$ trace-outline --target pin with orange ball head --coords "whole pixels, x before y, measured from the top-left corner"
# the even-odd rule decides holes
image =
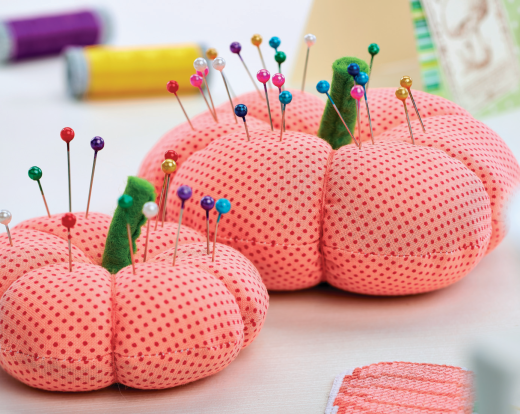
[[[352,139],[356,144],[359,148],[359,144],[356,139],[352,134],[331,97],[329,94],[330,84],[325,80],[323,80],[318,82],[316,88],[319,93],[326,94],[330,102],[334,108],[342,122]]]
[[[175,247],[173,258],[173,266],[175,266],[176,257],[177,253],[179,237],[182,223],[182,218],[184,210],[185,202],[192,197],[192,188],[186,185],[181,185],[177,190],[177,195],[181,201],[181,206],[179,218],[179,222],[177,231]]]
[[[205,86],[208,92],[208,94],[216,121],[218,122],[218,118],[212,98],[212,97],[207,81],[207,76],[209,72],[208,66],[206,60],[202,57],[195,59],[195,60],[193,65],[198,75],[203,77]]]
[[[241,44],[238,42],[232,42],[230,46],[230,50],[232,53],[237,54],[241,61],[253,84],[257,91],[260,97],[262,97],[260,90],[255,82],[245,62],[240,54],[241,48]]]
[[[237,106],[236,104],[234,111],[237,117],[241,117],[243,119],[246,133],[248,140],[250,142],[250,138],[246,121],[245,116],[247,115],[248,109],[247,111],[247,106],[243,104],[238,104]]]
[[[253,45],[257,47],[260,57],[262,64],[263,69],[267,69],[266,66],[260,47],[261,44],[263,40],[262,36],[258,34],[256,34],[252,36],[251,41]]]
[[[69,259],[69,272],[72,272],[72,260],[71,239],[71,228],[73,228],[76,223],[76,218],[74,214],[70,213],[67,213],[63,215],[62,220],[62,225],[67,228],[68,235],[67,237],[68,241]]]
[[[372,70],[374,58],[380,51],[380,47],[375,43],[371,43],[368,47],[368,51],[371,56],[370,66],[369,69],[370,73],[370,77],[372,77]],[[369,86],[369,81],[366,86],[367,90]]]
[[[308,62],[309,58],[310,48],[312,46],[316,43],[316,36],[312,34],[308,34],[304,36],[304,40],[307,46],[307,50],[305,63],[301,90],[302,92],[304,91]]]
[[[130,224],[128,218],[128,209],[133,206],[133,199],[130,195],[124,194],[118,199],[118,206],[125,212],[125,216],[127,223],[127,232],[129,244],[131,262],[132,264],[133,273],[135,276],[135,265],[133,247],[132,241]]]
[[[264,87],[267,106],[269,117],[271,129],[271,131],[273,131],[273,127],[271,115],[270,106],[268,97],[267,86],[266,84],[268,80],[269,82],[270,77],[270,73],[266,69],[262,69],[258,71],[257,76],[257,80],[262,83],[263,83]]]
[[[351,97],[356,100],[356,111],[357,115],[358,133],[359,145],[359,149],[361,149],[362,143],[361,137],[360,116],[360,101],[363,96],[364,96],[364,91],[361,85],[356,85],[351,88]]]
[[[210,48],[206,50],[206,55],[208,59],[213,61],[218,55],[217,50],[214,48]]]
[[[198,88],[212,116],[216,123],[217,122],[218,122],[216,117],[212,110],[212,109],[209,104],[201,87],[202,83],[203,83],[203,79],[200,75],[196,74],[195,74],[190,77],[190,81],[191,85]]]
[[[206,222],[207,244],[207,253],[209,256],[210,252],[210,243],[209,214],[210,210],[215,206],[215,200],[210,196],[204,196],[200,201],[200,203],[201,207],[205,210],[206,214]]]
[[[395,95],[397,99],[401,100],[404,106],[404,110],[406,115],[407,122],[409,127],[410,134],[412,142],[415,146],[415,141],[413,135],[412,129],[409,116],[407,109],[406,103],[406,99],[407,99],[409,94],[407,89],[403,87],[401,87],[396,90]]]
[[[215,204],[215,207],[218,213],[218,217],[216,223],[214,237],[213,251],[212,258],[212,262],[216,261],[215,260],[216,250],[217,235],[218,231],[218,227],[222,214],[227,214],[231,209],[231,204],[229,200],[225,198],[221,198],[223,199],[219,199]]]
[[[347,71],[351,77],[352,75],[353,81],[354,79],[354,84],[356,84],[355,79],[355,78],[360,72],[360,68],[358,64],[356,63],[352,63],[348,65],[347,70]]]
[[[93,182],[98,151],[101,151],[104,147],[104,142],[103,138],[97,136],[92,139],[90,144],[92,149],[95,151],[94,156],[93,166],[92,170],[90,186],[87,205],[85,218],[88,218],[89,207],[90,203],[92,190]]]
[[[39,186],[41,193],[46,209],[49,218],[51,217],[44,193],[41,185],[40,180],[42,176],[42,171],[39,167],[35,166],[34,166],[29,169],[28,174],[29,178],[37,182]]]
[[[225,59],[221,57],[218,57],[213,60],[212,65],[213,68],[221,73],[223,81],[225,85],[228,97],[235,120],[236,123],[238,123],[236,115],[234,112],[232,99],[229,91],[227,82],[225,77],[223,71],[226,65],[226,63]]]
[[[281,104],[283,104],[284,109],[282,115],[282,122],[280,132],[280,142],[282,142],[283,137],[283,133],[285,122],[286,105],[290,103],[292,100],[292,94],[288,91],[283,91],[283,92],[279,94],[279,100]]]
[[[279,88],[279,94],[282,93],[282,88],[285,82],[285,78],[283,74],[279,73],[277,73],[272,77],[272,81],[275,86]],[[282,118],[283,118],[284,105],[283,105],[280,101]],[[285,127],[285,123],[282,123],[284,132],[286,130]]]
[[[195,130],[184,108],[180,99],[177,94],[177,92],[179,89],[178,81],[177,83],[175,80],[170,80],[167,84],[167,88],[168,92],[172,93],[175,95],[182,110],[192,130]]]
[[[11,246],[13,246],[12,238],[11,235],[10,230],[8,225],[9,225],[12,219],[12,215],[10,211],[6,210],[1,210],[0,213],[0,224],[3,224],[6,228],[7,233],[9,241]],[[209,253],[209,242],[208,244],[208,255]]]
[[[67,146],[67,151],[68,173],[68,179],[69,201],[69,211],[70,213],[72,209],[71,202],[71,180],[70,157],[70,142],[74,139],[75,135],[75,133],[73,129],[68,127],[66,127],[61,130],[60,135],[61,139],[66,142]]]
[[[366,106],[369,123],[371,138],[373,144],[375,144],[372,128],[371,122],[371,118],[369,108],[366,90],[366,87],[365,87],[369,80],[369,76],[364,72],[360,72],[358,73],[360,74],[356,75],[355,80],[357,84],[363,87],[364,91],[365,102]]]
[[[282,73],[281,68],[281,64],[285,62],[286,60],[286,55],[284,52],[280,51],[277,51],[275,55],[275,60],[278,64],[279,68],[279,73]]]
[[[158,205],[154,202],[151,201],[144,204],[143,207],[142,211],[143,215],[147,218],[147,228],[145,245],[144,256],[144,262],[146,262],[147,258],[148,243],[149,239],[150,226],[150,222],[153,218],[157,216],[159,209]]]
[[[409,94],[413,104],[416,114],[418,117],[422,127],[424,133],[425,131],[426,133],[424,125],[413,96],[411,89],[412,83],[412,79],[408,76],[403,76],[400,81],[400,86],[406,88]]]
[[[162,206],[162,215],[161,226],[164,227],[165,218],[166,218],[167,201],[170,183],[171,178],[171,174],[175,172],[177,167],[176,162],[172,159],[165,159],[162,164],[161,167],[164,173],[166,174],[167,180],[164,193],[164,200]]]

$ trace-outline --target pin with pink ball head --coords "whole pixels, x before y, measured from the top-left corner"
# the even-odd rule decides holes
[[[133,199],[130,195],[124,194],[118,198],[118,206],[124,211],[127,227],[127,233],[129,245],[130,255],[133,273],[135,276],[135,265],[133,247],[131,231],[130,225],[128,217],[128,209],[133,206]]]
[[[1,210],[0,213],[0,224],[3,224],[6,228],[6,230],[8,237],[10,245],[13,246],[12,238],[10,232],[9,225],[12,219],[12,215],[10,211],[6,210]],[[208,249],[208,255],[209,253],[209,247]]]
[[[241,44],[238,42],[232,42],[230,46],[230,51],[235,54],[237,54],[241,61],[253,84],[257,91],[260,97],[262,97],[260,90],[254,80],[248,68],[240,54],[241,48]]]
[[[316,36],[312,34],[308,34],[304,36],[304,40],[307,46],[307,50],[305,63],[301,90],[302,92],[304,91],[306,76],[307,69],[309,57],[310,49],[316,42]]]
[[[364,72],[359,72],[359,74],[355,76],[355,80],[357,84],[363,87],[364,91],[364,95],[367,112],[369,124],[371,138],[372,144],[375,144],[372,128],[371,121],[371,117],[369,109],[368,100],[367,98],[366,87],[365,87],[369,80],[369,76]]]
[[[282,142],[283,137],[283,133],[285,121],[286,105],[289,104],[292,100],[292,94],[288,91],[283,91],[283,92],[279,94],[279,99],[284,108],[282,116],[282,122],[280,132],[280,142]]]
[[[273,127],[271,114],[269,101],[266,82],[267,83],[269,81],[270,77],[270,73],[266,69],[262,69],[258,71],[257,76],[258,81],[262,83],[264,86],[265,95],[269,117],[271,129],[271,131],[273,131]]]
[[[43,190],[41,185],[40,180],[42,176],[42,171],[39,167],[35,166],[34,166],[29,169],[28,174],[29,178],[38,183],[40,190],[45,206],[49,219],[51,216],[49,210]]]
[[[205,101],[209,111],[213,117],[215,121],[216,122],[218,121],[217,120],[214,113],[213,113],[212,109],[209,104],[201,87],[201,86],[203,82],[203,78],[200,76],[196,74],[195,74],[190,77],[190,81],[191,85],[198,88],[201,94]]]
[[[237,106],[236,104],[234,111],[237,117],[239,117],[243,119],[246,133],[248,140],[250,142],[250,138],[248,130],[247,123],[245,118],[248,112],[247,107],[246,105],[242,104],[238,104]]]
[[[170,80],[167,84],[167,91],[175,95],[182,110],[192,130],[195,130],[184,108],[180,99],[177,94],[177,92],[179,88],[178,82],[174,81],[175,80]]]
[[[218,57],[214,59],[212,63],[212,67],[216,70],[220,72],[225,86],[228,97],[231,107],[234,118],[236,123],[238,123],[236,115],[234,112],[232,99],[229,91],[227,82],[225,77],[223,71],[226,65],[226,63],[225,59],[221,57]]]
[[[89,207],[91,198],[92,189],[95,170],[98,152],[102,150],[104,147],[104,141],[102,137],[96,136],[91,140],[90,144],[92,149],[95,151],[94,156],[92,171],[88,199],[85,218],[88,218]]]
[[[368,47],[368,51],[371,56],[370,66],[369,69],[370,73],[370,77],[372,77],[372,70],[374,58],[380,51],[380,47],[375,43],[371,43]],[[366,88],[368,89],[369,85],[369,83],[368,81]]]
[[[71,179],[70,156],[70,142],[75,138],[75,133],[73,129],[69,127],[66,127],[61,130],[60,135],[61,139],[67,144],[67,152],[68,174],[68,179],[69,201],[69,213],[72,209],[71,202]]]
[[[186,185],[181,185],[177,190],[177,195],[181,201],[181,206],[178,226],[176,238],[175,247],[173,258],[173,266],[175,266],[176,257],[177,253],[179,237],[182,223],[182,218],[186,201],[192,197],[192,188]]]
[[[207,253],[209,256],[210,252],[210,246],[209,217],[209,213],[212,208],[213,210],[213,208],[215,204],[215,200],[210,196],[205,196],[201,199],[200,203],[201,207],[205,210],[206,214],[206,223],[207,245]]]
[[[209,72],[208,66],[206,60],[202,57],[195,59],[195,60],[193,65],[198,75],[203,77],[205,86],[208,92],[208,94],[216,121],[218,122],[218,118],[212,98],[212,97],[207,81],[207,76]]]
[[[175,172],[177,168],[176,160],[175,162],[173,158],[168,158],[163,161],[161,165],[161,169],[165,175],[163,182],[163,190],[162,188],[159,204],[160,211],[162,211],[162,227],[164,227],[164,223],[166,216],[167,200],[169,189],[171,174]],[[170,156],[175,157],[176,152],[172,150],[175,154],[169,154],[170,152],[169,150],[164,156]],[[159,216],[157,217],[154,230],[156,230]]]
[[[356,100],[356,112],[357,116],[358,132],[359,145],[359,149],[361,149],[362,144],[361,137],[360,114],[360,101],[363,96],[364,96],[364,91],[361,85],[356,85],[351,88],[351,97]]]
[[[221,198],[223,199],[220,199],[216,202],[215,207],[218,213],[218,217],[216,223],[214,237],[213,251],[212,258],[212,262],[216,261],[215,260],[216,251],[216,247],[218,228],[219,223],[223,214],[227,214],[231,209],[231,204],[229,200],[225,198]]]
[[[400,81],[400,86],[406,88],[412,101],[417,117],[418,117],[422,127],[424,133],[425,131],[426,133],[424,125],[413,96],[411,89],[412,83],[412,79],[408,76],[403,76]]]
[[[142,211],[143,215],[147,218],[147,226],[145,246],[144,253],[144,262],[146,262],[147,258],[148,246],[150,227],[150,222],[153,218],[157,216],[159,209],[158,205],[154,202],[151,201],[144,204],[143,207]]]
[[[71,239],[71,228],[73,228],[76,223],[76,218],[74,214],[70,213],[67,213],[63,215],[62,220],[62,225],[67,228],[68,235],[67,237],[68,241],[69,259],[69,272],[72,272],[72,260]]]
[[[323,80],[318,82],[316,88],[319,93],[326,94],[330,102],[334,108],[343,124],[348,132],[352,139],[356,144],[359,148],[359,144],[356,139],[352,134],[350,130],[346,124],[344,120],[336,106],[334,102],[329,94],[330,84],[325,80]]]
[[[407,99],[409,94],[407,89],[403,87],[401,87],[396,90],[395,94],[398,100],[399,99],[403,104],[405,113],[408,125],[411,138],[413,144],[415,145],[415,141],[413,135],[412,129],[409,116],[407,109],[406,103],[406,99]]]
[[[275,86],[279,88],[279,94],[282,93],[282,88],[285,82],[285,78],[283,74],[279,73],[277,73],[272,77],[272,81]],[[280,101],[282,118],[283,118],[284,106]],[[283,125],[284,132],[285,130],[285,124],[281,124]]]

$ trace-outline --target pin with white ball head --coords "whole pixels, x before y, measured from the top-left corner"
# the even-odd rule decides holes
[[[200,203],[201,207],[205,210],[206,214],[206,224],[207,246],[207,253],[209,256],[210,252],[210,239],[209,218],[209,213],[211,209],[215,206],[215,200],[210,196],[205,196],[201,199]]]
[[[316,40],[316,36],[312,34],[308,34],[304,36],[304,40],[307,46],[307,50],[305,63],[301,90],[303,93],[305,86],[306,75],[308,63],[310,50],[311,46],[315,45]]]
[[[368,47],[368,51],[371,56],[370,67],[369,66],[370,79],[372,76],[372,70],[374,58],[380,51],[379,45],[375,43],[371,43]],[[367,90],[369,86],[369,81],[366,86]]]
[[[359,73],[355,78],[355,82],[356,80],[357,84],[363,87],[364,91],[365,102],[366,106],[369,123],[370,132],[371,136],[372,143],[375,144],[372,128],[371,122],[371,118],[369,108],[366,90],[366,87],[365,87],[369,80],[369,76],[364,72],[359,72]]]
[[[223,199],[220,199],[216,202],[215,207],[218,213],[218,217],[216,223],[214,237],[213,251],[212,258],[212,262],[216,261],[215,260],[216,250],[217,235],[218,231],[218,227],[222,214],[227,214],[231,209],[231,204],[229,200],[225,198],[221,198]]]
[[[247,114],[248,110],[247,111],[247,106],[243,104],[238,104],[237,106],[236,104],[234,111],[236,115],[237,116],[242,118],[244,122],[245,129],[248,140],[250,142],[250,138],[248,130],[247,123],[245,118]]]
[[[150,222],[153,218],[157,216],[159,209],[158,205],[154,202],[151,201],[144,204],[143,207],[142,211],[143,215],[147,218],[147,226],[145,246],[144,255],[144,262],[146,262],[147,258],[148,245],[150,228]]]
[[[168,92],[172,93],[175,95],[182,110],[192,130],[195,130],[184,108],[180,99],[177,94],[177,92],[179,88],[178,82],[174,81],[175,80],[170,80],[167,84],[167,88]]]
[[[184,210],[185,202],[192,197],[192,188],[186,185],[181,185],[177,190],[177,194],[181,201],[181,206],[179,218],[179,222],[178,226],[174,252],[173,259],[173,266],[175,266],[176,257],[177,253],[179,237],[182,223],[182,218]]]
[[[201,58],[196,58],[193,65],[198,75],[203,77],[206,88],[207,89],[213,111],[214,112],[216,121],[218,122],[218,118],[212,98],[212,96],[207,82],[207,78],[206,78],[209,71],[207,63],[205,59],[201,57]]]
[[[71,238],[71,228],[73,228],[76,223],[76,218],[74,214],[70,213],[66,213],[62,218],[62,225],[67,228],[68,235],[67,239],[68,239],[69,261],[69,272],[72,272],[72,259]]]
[[[418,117],[422,127],[424,133],[425,132],[425,127],[424,125],[421,117],[414,99],[411,89],[412,83],[412,79],[408,76],[403,76],[400,81],[400,86],[406,88],[409,94],[413,104],[416,114]]]
[[[165,173],[165,177],[166,181],[164,189],[164,193],[162,193],[162,198],[159,204],[160,210],[162,213],[161,226],[164,227],[165,217],[166,219],[167,200],[171,178],[171,174],[175,172],[177,167],[176,162],[172,159],[165,159],[161,165],[161,170]],[[157,229],[157,219],[156,221],[155,230]]]
[[[190,77],[190,81],[191,85],[198,88],[209,110],[215,121],[216,122],[218,122],[215,114],[209,104],[206,98],[201,86],[203,82],[203,78],[199,75],[195,74]]]
[[[6,210],[1,210],[0,213],[0,224],[3,224],[6,228],[7,233],[9,241],[11,246],[13,246],[13,244],[9,226],[8,226],[12,219],[12,215],[10,211]],[[208,250],[208,255],[209,253],[209,248]]]
[[[323,80],[319,82],[318,83],[316,87],[316,88],[319,93],[325,93],[327,96],[330,102],[334,108],[343,124],[348,132],[352,139],[356,144],[359,148],[359,144],[356,139],[352,134],[350,130],[344,120],[342,116],[331,97],[328,92],[329,92],[330,86],[329,82]]]
[[[361,149],[362,143],[361,137],[360,110],[360,101],[361,99],[364,95],[364,90],[361,85],[356,85],[351,88],[351,97],[356,100],[356,112],[357,116],[358,132],[359,145],[359,149]]]
[[[218,56],[217,50],[215,48],[211,48],[207,50],[206,55],[211,61],[214,61]],[[223,77],[225,81],[226,89],[229,88],[228,93],[228,97],[231,93],[231,96],[235,97],[236,96],[234,92],[230,83],[223,72],[221,72],[222,76]],[[214,65],[212,64],[213,68],[216,69]],[[225,67],[225,59],[224,62],[224,66],[222,67]]]
[[[70,213],[72,209],[71,202],[71,179],[70,156],[70,142],[74,139],[75,135],[75,133],[73,129],[68,127],[66,127],[61,130],[60,135],[61,139],[67,144],[67,152],[68,174],[68,179],[69,201],[69,211]]]
[[[223,71],[226,65],[226,63],[225,59],[221,57],[218,57],[213,60],[212,65],[213,68],[221,73],[222,77],[227,93],[228,97],[235,120],[236,123],[238,123],[236,115],[234,111],[232,99],[229,91],[227,82],[225,77]]]
[[[257,80],[263,84],[264,85],[265,95],[267,106],[269,117],[271,129],[272,132],[273,130],[273,126],[271,114],[269,101],[266,83],[269,81],[270,77],[270,72],[265,69],[261,69],[257,74]]]
[[[257,47],[260,57],[262,64],[263,69],[267,69],[266,66],[260,47],[261,44],[263,40],[262,36],[258,34],[256,34],[252,36],[251,41],[253,45]]]
[[[257,85],[252,76],[245,62],[240,54],[241,48],[241,44],[238,42],[232,42],[230,46],[230,51],[235,54],[237,54],[241,61],[253,84],[257,91],[260,97],[262,97],[260,90]]]
[[[91,198],[92,189],[95,170],[97,158],[98,151],[101,151],[104,147],[104,141],[102,137],[97,136],[92,139],[90,144],[92,149],[95,151],[91,177],[90,186],[87,205],[85,218],[88,218],[89,207]]]
[[[40,180],[42,176],[42,171],[39,167],[35,166],[34,166],[29,169],[28,174],[30,178],[38,183],[40,190],[45,206],[49,219],[51,217],[44,193],[41,185]]]
[[[406,99],[407,99],[409,94],[407,89],[403,87],[401,87],[396,90],[395,95],[403,104],[409,129],[412,142],[415,146],[415,141],[413,135],[412,129],[409,116],[407,109],[406,103]]]
[[[285,78],[283,74],[279,73],[277,73],[272,77],[272,81],[275,86],[279,88],[279,94],[283,93],[282,92],[282,88],[285,82]],[[282,118],[283,118],[283,114],[285,107],[280,101]],[[284,121],[282,124],[284,132],[286,130]]]
[[[282,116],[282,122],[280,132],[280,142],[282,142],[283,137],[283,133],[285,122],[286,105],[290,103],[292,100],[292,94],[288,91],[283,91],[283,92],[279,94],[279,99],[284,108]]]
[[[135,266],[133,246],[130,224],[128,218],[128,209],[133,206],[133,199],[130,195],[124,194],[118,199],[118,205],[125,213],[125,217],[127,225],[127,232],[129,244],[130,255],[132,266],[134,276],[135,274]]]

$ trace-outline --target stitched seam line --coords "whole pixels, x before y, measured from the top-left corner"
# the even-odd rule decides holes
[[[325,276],[326,263],[325,262],[325,256],[323,252],[323,241],[324,229],[323,231],[324,223],[324,214],[326,195],[328,181],[331,168],[331,164],[336,150],[332,149],[327,161],[325,174],[324,177],[324,181],[322,191],[322,198],[320,208],[320,222],[318,246],[318,249],[320,256],[322,279],[323,280]]]
[[[242,239],[218,237],[218,241],[224,240],[232,242],[237,242],[235,241],[244,242],[250,242],[254,244],[260,244],[273,246],[273,242],[263,242],[252,240],[246,239]],[[319,239],[314,241],[306,242],[299,244],[284,244],[274,243],[274,246],[291,247],[296,247],[314,244],[319,243]]]

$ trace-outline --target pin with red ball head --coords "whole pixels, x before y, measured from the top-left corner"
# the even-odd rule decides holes
[[[225,86],[228,97],[231,107],[234,118],[236,123],[238,123],[236,115],[234,112],[232,99],[231,97],[226,78],[224,75],[223,70],[226,66],[226,62],[224,58],[220,57],[216,57],[213,61],[212,63],[212,67],[216,70],[220,72]]]
[[[359,72],[359,73],[355,78],[355,80],[358,84],[359,85],[363,87],[364,91],[365,102],[366,106],[369,123],[371,138],[373,144],[375,144],[372,128],[371,122],[371,118],[369,108],[366,90],[366,87],[365,87],[369,80],[369,76],[364,72]]]
[[[211,105],[213,109],[213,113],[215,114],[215,118],[218,123],[218,118],[212,98],[212,96],[207,82],[207,78],[206,78],[209,72],[208,66],[206,60],[201,57],[196,59],[195,60],[193,65],[198,75],[203,77],[207,92],[210,99]]]
[[[200,201],[200,203],[201,207],[205,210],[206,214],[206,222],[207,244],[207,253],[209,256],[210,252],[210,238],[209,217],[209,213],[211,209],[215,206],[215,200],[210,196],[204,196]]]
[[[168,92],[172,93],[175,95],[182,110],[192,130],[195,130],[184,108],[180,99],[177,94],[177,92],[179,88],[178,82],[174,81],[175,80],[170,80],[167,84],[167,88]]]
[[[209,111],[213,117],[216,123],[217,122],[218,122],[215,114],[209,104],[206,98],[201,86],[203,81],[203,78],[197,74],[195,74],[190,77],[190,81],[191,85],[198,88],[207,106]]]
[[[319,93],[326,94],[330,102],[334,108],[343,124],[348,132],[352,139],[356,144],[359,148],[359,144],[356,139],[352,134],[331,97],[329,94],[330,85],[328,81],[323,80],[319,82],[318,83],[316,87],[316,88]]]
[[[259,82],[263,83],[264,87],[267,106],[269,117],[271,129],[272,132],[274,130],[271,115],[270,107],[266,83],[269,81],[270,77],[270,72],[265,69],[260,69],[257,74],[257,78]]]
[[[13,246],[12,238],[10,232],[9,225],[12,219],[12,215],[10,211],[6,210],[1,210],[0,213],[0,224],[3,224],[6,228],[7,235],[11,246]],[[208,255],[209,253],[209,246],[208,248]]]
[[[307,46],[307,50],[305,63],[303,76],[302,85],[301,91],[304,92],[307,68],[308,64],[310,49],[316,42],[316,36],[312,34],[308,34],[304,36],[304,40]]]
[[[411,89],[412,83],[412,79],[408,76],[403,76],[400,81],[400,86],[406,88],[412,101],[417,117],[418,117],[422,127],[424,133],[425,131],[426,133],[425,128],[422,119],[419,112],[412,93]]]
[[[159,209],[158,205],[154,202],[151,201],[144,204],[143,207],[142,211],[143,215],[147,218],[147,226],[145,246],[144,255],[144,262],[146,262],[147,258],[148,245],[150,228],[150,222],[153,218],[157,216]]]
[[[243,104],[239,104],[235,106],[235,112],[236,116],[242,118],[244,122],[245,129],[248,140],[250,142],[250,138],[248,130],[247,123],[245,118],[247,114],[248,110],[247,111],[247,106]]]
[[[241,44],[238,42],[232,42],[230,46],[230,51],[235,54],[237,54],[241,61],[253,84],[257,91],[260,97],[262,97],[260,90],[254,80],[248,68],[240,54],[241,48]]]
[[[411,139],[413,144],[415,145],[415,141],[413,135],[412,129],[409,116],[407,109],[406,103],[406,99],[407,99],[409,94],[407,89],[403,87],[401,87],[396,90],[395,95],[403,104],[406,117],[409,128]]]
[[[88,218],[89,207],[90,203],[93,183],[94,176],[97,157],[98,152],[102,150],[104,147],[104,142],[103,138],[97,136],[92,139],[90,144],[92,149],[95,151],[92,171],[88,199],[85,218]]]
[[[286,106],[288,104],[292,101],[292,94],[288,91],[283,91],[283,92],[279,94],[279,99],[281,104],[283,104],[283,108],[282,121],[280,133],[280,142],[282,142],[283,136],[283,129],[284,131],[283,125],[285,124],[285,120]]]
[[[285,82],[285,78],[283,74],[279,73],[277,73],[272,77],[272,81],[275,86],[279,88],[279,94],[282,93],[282,88]],[[284,105],[281,103],[281,109],[282,119],[283,117]],[[285,126],[285,122],[282,122],[283,129],[284,131],[286,130]]]
[[[62,218],[62,225],[67,228],[68,235],[67,237],[68,241],[69,259],[69,272],[72,272],[72,260],[71,239],[71,228],[73,228],[76,223],[76,218],[74,214],[70,213],[66,213]]]
[[[177,167],[176,161],[169,158],[164,160],[160,167],[165,174],[165,178],[166,182],[163,181],[163,190],[165,190],[161,192],[161,198],[159,204],[159,206],[162,212],[162,227],[164,227],[164,223],[166,216],[167,200],[169,189],[171,174],[175,172]],[[169,154],[169,150],[166,154],[166,156],[174,156],[177,154]],[[155,225],[155,231],[157,228],[157,224],[158,218]]]
[[[177,195],[181,201],[181,206],[179,218],[179,222],[177,232],[176,238],[175,247],[173,258],[173,266],[175,266],[176,257],[177,253],[179,237],[182,223],[182,218],[184,210],[185,202],[192,197],[192,188],[186,185],[181,185],[177,190]]]
[[[360,115],[360,101],[361,99],[364,95],[364,90],[361,85],[356,85],[351,88],[351,97],[356,100],[356,112],[357,116],[358,132],[359,145],[359,149],[361,149],[362,143],[361,136]]]
[[[46,209],[49,218],[51,217],[44,193],[41,185],[40,180],[42,176],[42,171],[39,167],[35,166],[34,166],[29,169],[28,174],[29,178],[37,182],[39,186],[40,190]]]
[[[213,251],[212,258],[212,262],[216,261],[215,260],[216,250],[217,235],[218,231],[218,227],[222,214],[227,214],[231,209],[231,204],[229,200],[225,198],[221,198],[223,199],[220,199],[216,202],[215,207],[218,213],[218,217],[216,223],[214,237]]]
[[[379,45],[375,43],[371,43],[368,47],[368,51],[371,56],[370,66],[369,69],[370,73],[370,77],[372,77],[372,70],[374,58],[380,51]],[[369,86],[369,81],[366,86],[367,90]]]
[[[68,174],[68,179],[69,201],[69,211],[70,213],[72,209],[71,202],[71,179],[70,156],[70,142],[74,139],[75,135],[75,133],[73,129],[68,127],[66,127],[61,130],[60,135],[61,139],[66,142],[67,146],[67,152]]]
[[[286,55],[285,53],[281,51],[277,51],[275,55],[275,60],[278,64],[279,68],[279,73],[282,73],[281,68],[281,64],[285,62],[286,60]]]

